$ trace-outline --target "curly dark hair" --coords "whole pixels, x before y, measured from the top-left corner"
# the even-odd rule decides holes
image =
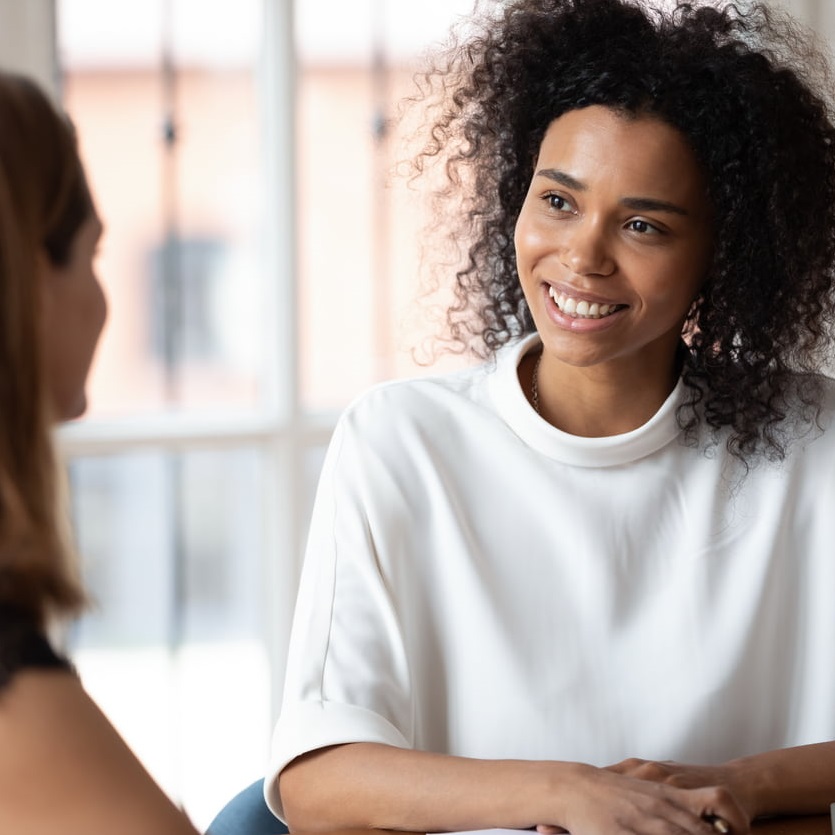
[[[743,461],[759,453],[778,460],[785,454],[789,394],[798,392],[810,419],[817,413],[816,373],[823,365],[835,316],[835,130],[824,94],[829,72],[810,36],[788,18],[764,7],[678,5],[668,12],[625,0],[512,0],[469,20],[465,36],[458,38],[423,79],[422,99],[439,106],[416,169],[423,171],[432,159],[444,161],[442,196],[451,199],[452,238],[470,243],[465,259],[456,273],[455,300],[446,318],[453,342],[485,358],[509,341],[535,329],[519,283],[514,250],[514,226],[526,195],[539,146],[551,121],[570,110],[598,104],[629,114],[658,118],[681,131],[706,173],[715,219],[713,259],[705,282],[685,322],[682,377],[692,396],[678,418],[692,443],[704,423],[715,432],[728,427],[728,449]]]

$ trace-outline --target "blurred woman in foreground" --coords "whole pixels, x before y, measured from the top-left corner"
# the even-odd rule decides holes
[[[60,501],[59,478],[52,437],[56,423],[80,416],[86,408],[85,381],[106,316],[106,303],[93,266],[102,229],[79,158],[73,129],[35,84],[26,78],[0,71],[0,429],[0,832],[73,835],[195,835],[196,831],[157,786],[86,693],[67,659],[53,651],[45,635],[52,622],[78,613],[86,601],[77,576]]]

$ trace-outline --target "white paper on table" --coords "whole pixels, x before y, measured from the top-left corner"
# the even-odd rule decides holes
[[[493,828],[491,829],[472,830],[462,831],[458,831],[454,833],[445,833],[445,835],[519,835],[519,833],[528,831],[530,830],[524,830],[501,828]],[[427,833],[427,835],[441,835],[441,833]]]

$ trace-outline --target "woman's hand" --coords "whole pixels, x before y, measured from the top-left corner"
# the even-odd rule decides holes
[[[649,835],[716,835],[717,831],[705,817],[716,816],[726,821],[733,835],[743,835],[749,831],[750,817],[727,787],[698,781],[694,773],[686,781],[693,784],[685,787],[661,778],[661,771],[641,768],[635,760],[605,769],[580,766],[570,800],[563,808],[561,826],[541,824],[536,831],[550,835],[567,831],[575,835],[616,835],[622,833]],[[649,779],[631,774],[633,770],[639,773],[653,774],[656,779]]]
[[[710,766],[684,764],[672,761],[656,761],[631,758],[608,767],[608,771],[652,782],[657,782],[676,787],[691,789],[709,787],[723,787],[731,793],[747,815],[749,822],[755,817],[753,800],[743,788],[741,775],[732,763]]]

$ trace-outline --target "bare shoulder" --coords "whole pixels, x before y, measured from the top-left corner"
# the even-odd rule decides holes
[[[111,835],[115,832],[125,835],[156,833],[160,835],[196,835],[196,831],[160,790],[88,695],[77,678],[68,672],[33,670],[20,673],[0,694],[0,832],[25,832],[33,835],[60,832],[64,835]]]

